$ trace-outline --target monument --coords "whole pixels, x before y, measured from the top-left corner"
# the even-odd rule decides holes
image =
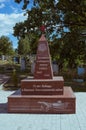
[[[76,99],[71,88],[72,87],[64,87],[64,80],[62,76],[55,76],[54,78],[53,74],[51,62],[51,59],[49,51],[48,43],[43,33],[40,39],[39,39],[37,52],[36,59],[34,76],[32,77],[28,77],[25,79],[21,80],[21,89],[17,91],[13,94],[8,97],[8,112],[13,113],[63,113],[67,114],[72,113],[70,114],[75,113],[75,107]]]

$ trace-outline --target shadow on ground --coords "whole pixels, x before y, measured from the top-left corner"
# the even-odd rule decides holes
[[[0,103],[0,114],[3,113],[7,113],[7,103]]]

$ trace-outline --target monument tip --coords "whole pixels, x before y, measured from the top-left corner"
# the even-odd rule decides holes
[[[39,40],[40,41],[47,41],[45,35],[46,34],[42,34]]]
[[[46,28],[45,25],[42,25],[40,28],[41,32],[44,33]]]

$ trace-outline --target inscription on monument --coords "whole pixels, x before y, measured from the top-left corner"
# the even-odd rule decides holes
[[[42,85],[44,84],[36,85],[34,83],[33,88],[51,88],[53,86],[49,85]]]
[[[43,43],[39,45],[38,50],[42,52],[46,51],[46,47],[47,48],[45,43]]]
[[[27,78],[27,80],[22,80],[21,82],[22,90],[21,88],[22,94],[28,94],[26,95],[31,94],[35,94],[35,91],[38,96],[38,94],[42,94],[46,95],[48,91],[49,94],[54,94],[55,95],[59,94],[63,94],[63,89],[64,81],[62,77],[61,76],[57,78],[53,78],[53,80],[49,79],[44,80],[40,79],[42,80],[38,79],[38,80],[33,79],[35,80],[29,80],[29,82]],[[47,74],[43,74],[47,76],[49,75]],[[32,92],[34,93],[29,93]],[[40,74],[40,71],[39,72]]]
[[[61,89],[52,89],[54,88],[50,89],[40,89],[36,88],[32,89],[25,88],[21,90],[23,91],[21,92],[25,91],[23,92],[29,91],[27,92],[32,91],[58,91],[56,92],[61,91],[63,90]]]
[[[49,51],[48,44],[46,40],[43,35],[42,38],[45,39],[45,40],[41,41],[43,40],[42,39],[39,41],[37,53],[36,60],[35,71],[34,78],[37,79],[52,79],[53,77],[52,68],[50,60],[50,56]]]
[[[63,86],[62,88],[63,83],[59,83],[59,84],[58,86],[56,82],[55,84],[52,82],[50,83],[46,81],[45,83],[41,83],[41,81],[37,83],[36,81],[34,85],[34,83],[29,83],[29,87],[28,88],[28,83],[26,84],[22,84],[22,90],[21,88],[22,94],[27,94],[25,95],[32,94],[38,94],[36,95],[40,94],[38,95],[42,94],[47,95],[48,94],[52,94],[56,95],[59,94],[63,94]]]

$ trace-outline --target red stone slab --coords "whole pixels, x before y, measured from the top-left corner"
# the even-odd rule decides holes
[[[35,67],[34,79],[28,78],[21,81],[21,90],[15,92],[15,93],[8,97],[8,112],[19,113],[47,113],[45,114],[52,113],[62,113],[66,114],[71,113],[69,114],[75,113],[75,111],[76,99],[71,88],[69,87],[64,87],[64,81],[63,77],[53,77],[53,73],[51,64],[51,60],[49,50],[48,44],[46,39],[44,35],[42,35],[39,41],[37,53]]]
[[[8,112],[13,113],[42,113],[40,114],[44,113],[48,114],[52,113],[52,114],[56,113],[59,114],[57,113],[71,114],[75,113],[76,107],[76,99],[74,94],[73,93],[72,89],[69,87],[64,87],[64,94],[62,95],[50,95],[52,96],[48,95],[21,95],[21,91],[17,91],[17,92],[8,97]]]
[[[48,43],[44,35],[43,34],[39,40],[37,52],[36,58],[35,71],[34,75],[34,79],[52,79],[53,77],[53,73],[52,68],[50,55],[49,50]]]
[[[32,95],[30,94],[35,95],[58,95],[56,94],[60,95],[58,94],[63,94],[63,91],[64,81],[63,77],[59,76],[57,77],[53,77],[53,79],[46,79],[44,80],[40,79],[38,80],[34,79],[30,79],[28,78],[21,81],[21,91],[22,95]]]

